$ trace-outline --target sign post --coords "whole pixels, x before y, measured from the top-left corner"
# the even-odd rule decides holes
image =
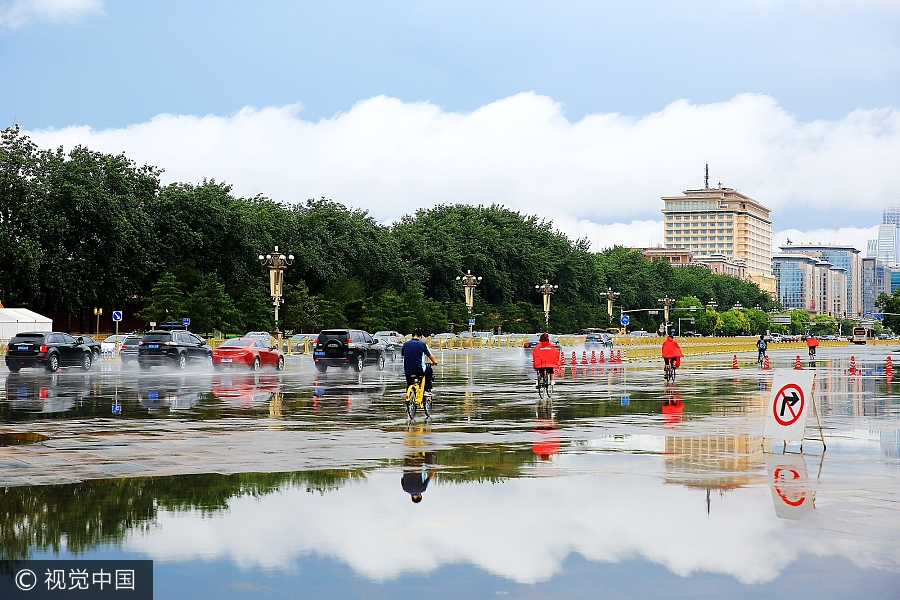
[[[115,324],[115,355],[118,356],[119,348],[119,342],[118,338],[119,330],[119,323],[122,319],[123,315],[122,311],[113,310],[112,315],[112,319]]]
[[[781,370],[775,371],[772,387],[772,392],[767,405],[766,418],[763,437],[775,440],[782,440],[785,444],[789,441],[799,441],[802,447],[808,415],[811,409],[819,420],[813,397],[814,371]],[[818,425],[824,449],[825,444],[820,422]]]

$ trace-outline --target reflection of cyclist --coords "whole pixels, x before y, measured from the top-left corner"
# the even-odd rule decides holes
[[[684,355],[679,345],[674,339],[674,330],[670,330],[666,340],[662,343],[662,357],[664,360],[665,366],[676,369],[680,367],[680,360]]]
[[[404,459],[404,472],[401,479],[401,485],[404,491],[410,494],[412,502],[417,503],[421,502],[429,483],[434,476],[434,472],[430,468],[430,464],[434,463],[434,457],[432,452],[417,452],[412,454],[408,454]]]
[[[549,377],[550,385],[553,385],[553,374],[555,369],[559,367],[560,363],[560,350],[553,344],[549,340],[549,335],[546,333],[542,333],[539,339],[539,343],[532,349],[533,368],[538,372],[538,387],[540,386],[541,376],[545,371]]]
[[[756,346],[758,350],[758,361],[761,365],[763,363],[767,348],[767,342],[764,335],[760,335],[760,338],[757,342]]]
[[[816,349],[819,344],[819,342],[814,335],[810,334],[806,341],[808,348],[809,357],[814,358],[816,354]]]
[[[434,375],[431,365],[438,363],[422,339],[424,333],[419,329],[415,329],[412,334],[412,338],[401,347],[401,355],[404,360],[404,371],[406,378],[407,386],[412,385],[415,377],[424,377],[425,383],[425,393],[430,396],[434,379]]]

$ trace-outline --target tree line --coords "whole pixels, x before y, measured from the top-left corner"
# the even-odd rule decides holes
[[[297,258],[286,270],[282,328],[299,332],[339,326],[408,331],[417,325],[438,332],[466,328],[468,316],[457,277],[469,270],[483,278],[475,297],[476,328],[525,333],[545,328],[540,295],[533,287],[547,280],[560,286],[552,298],[550,330],[564,332],[611,324],[604,294],[609,288],[620,293],[614,311],[658,307],[663,296],[706,305],[715,301],[695,329],[728,333],[759,328],[752,311],[773,309],[774,301],[756,285],[697,266],[675,267],[620,246],[594,253],[585,239],[573,240],[554,228],[551,221],[498,206],[442,205],[409,214],[390,226],[380,224],[364,210],[350,208],[324,197],[297,203],[278,202],[263,196],[237,197],[228,184],[212,180],[162,185],[160,168],[137,164],[123,154],[105,154],[79,146],[69,151],[39,148],[15,126],[0,134],[0,281],[4,305],[26,307],[47,314],[58,308],[71,312],[94,306],[134,310],[147,322],[191,317],[194,331],[236,333],[252,329],[269,330],[274,326],[267,271],[256,259],[276,246]],[[637,312],[631,327],[655,330],[662,317]],[[748,308],[728,317],[727,312],[736,302]]]

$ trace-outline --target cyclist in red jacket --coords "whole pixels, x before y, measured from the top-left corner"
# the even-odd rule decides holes
[[[548,372],[550,384],[553,385],[554,370],[560,366],[560,351],[554,344],[549,341],[549,335],[546,333],[542,333],[539,339],[539,343],[534,347],[532,352],[533,366],[537,372],[539,382],[542,371]]]

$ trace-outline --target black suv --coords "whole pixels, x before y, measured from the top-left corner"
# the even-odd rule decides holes
[[[183,370],[190,363],[212,366],[212,349],[203,339],[187,331],[174,331],[152,330],[144,335],[141,339],[138,346],[138,363],[141,369],[148,369],[152,366],[169,365]]]
[[[62,367],[78,366],[87,371],[91,369],[93,362],[93,355],[90,347],[84,343],[82,338],[76,338],[66,333],[56,332],[29,332],[16,334],[9,342],[5,359],[7,367],[11,372],[18,372],[21,368],[36,367],[43,367],[52,373]]]
[[[385,348],[367,332],[361,330],[347,329],[330,329],[321,331],[316,341],[313,352],[315,365],[318,371],[324,373],[330,365],[346,369],[351,366],[357,371],[362,371],[365,364],[375,364],[379,370],[383,370],[385,363]]]

